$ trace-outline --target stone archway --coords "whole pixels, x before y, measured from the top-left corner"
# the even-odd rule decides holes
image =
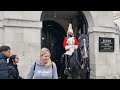
[[[61,19],[64,17],[62,15],[63,14],[59,15],[59,19],[58,21],[58,17],[57,19],[58,15],[59,14],[61,14],[59,13],[63,11],[59,11],[58,10],[56,14],[55,11],[45,11],[43,12],[42,12],[40,20],[42,21],[46,21],[49,20],[54,21],[58,23],[63,27],[66,32],[67,32],[69,21],[72,17],[72,20],[74,17],[72,16],[76,15],[76,17],[77,17],[79,16],[77,12],[76,14],[76,11],[71,11],[72,12],[71,16],[70,13],[70,11],[68,12],[66,13],[62,13],[65,14],[66,14],[66,15],[67,16],[67,14],[67,13],[69,13],[70,16],[69,16],[70,17],[65,17],[64,18],[66,20]],[[82,13],[80,15],[82,15],[84,20],[84,24],[86,25],[85,28],[86,31],[82,33],[89,33],[89,30],[91,30],[93,26],[94,25],[92,16],[90,11],[83,11],[79,13]],[[77,25],[77,19],[79,18],[76,18],[73,20],[73,22],[74,26],[73,24],[73,28],[75,31],[73,32],[77,33],[78,32],[78,28],[76,27]],[[48,13],[50,14],[45,14]],[[76,37],[76,34],[75,35]]]
[[[64,27],[65,30],[69,29],[67,28],[68,24],[69,23],[65,21],[63,22],[67,25],[65,27],[63,23],[62,24],[63,20],[62,19],[58,21],[60,22],[58,22],[57,18],[55,18],[47,17],[46,13],[49,12],[47,13],[52,12],[56,12],[54,11],[41,11],[40,19],[41,25],[40,25],[42,29],[42,21],[46,20],[50,20],[60,23],[62,27]],[[86,20],[86,21],[88,25],[88,34],[91,30],[92,32],[92,28],[94,25],[94,19],[93,21],[92,11],[80,11],[78,12],[82,12],[83,15]],[[45,18],[46,17],[48,18]]]

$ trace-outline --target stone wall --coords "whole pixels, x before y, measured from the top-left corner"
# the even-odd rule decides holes
[[[119,39],[117,35],[120,33],[115,29],[113,19],[113,12],[111,11],[92,11],[92,16],[94,23],[93,27],[89,28],[90,44],[89,42],[90,48],[90,60],[91,70],[92,68],[91,73],[91,79],[112,79],[116,78],[117,80],[119,77],[117,69],[118,70],[117,68],[116,70],[117,66],[116,53],[118,53],[118,49],[119,49],[118,45],[118,41]],[[102,37],[115,38],[115,51],[113,52],[99,52],[99,37]]]
[[[20,60],[18,66],[20,73],[21,76],[25,78],[26,78],[27,75],[31,66],[35,60],[39,59],[40,45],[40,33],[41,27],[40,18],[41,12],[39,11],[5,11],[1,11],[0,14],[0,44],[3,45],[3,44],[8,45],[10,46],[12,50],[12,54],[17,54],[19,56]]]
[[[120,79],[120,11],[114,11],[113,14],[115,24],[116,28],[116,33],[117,31],[116,36],[117,39],[118,37],[117,41],[116,45],[117,43],[116,48],[118,48],[116,52],[116,64],[117,74],[119,77]]]

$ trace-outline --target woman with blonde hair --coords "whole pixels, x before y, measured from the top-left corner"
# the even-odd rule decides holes
[[[43,47],[40,51],[40,60],[37,60],[34,64],[34,66],[33,64],[28,75],[28,79],[58,79],[57,69],[56,65],[52,60],[51,62],[50,56],[51,58],[51,54],[49,50],[50,49],[44,48]]]

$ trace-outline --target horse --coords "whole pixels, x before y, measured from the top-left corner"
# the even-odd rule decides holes
[[[80,62],[81,66],[80,71],[81,71],[80,75],[82,78],[83,79],[89,79],[90,77],[90,72],[91,68],[90,70],[90,64],[89,51],[89,38],[88,34],[81,34],[79,38],[78,37],[79,45],[79,52],[77,52],[81,54],[79,55],[81,59],[79,60],[81,63]],[[78,57],[78,59],[79,59],[79,58]],[[79,64],[79,66],[80,66],[80,65]]]
[[[62,55],[61,60],[61,79],[67,79],[70,74],[71,76],[71,78],[74,79],[89,79],[90,73],[89,58],[89,47],[88,43],[89,39],[88,41],[88,36],[84,34],[83,34],[78,38],[79,44],[77,49],[75,49],[75,50],[72,55],[72,56],[69,57],[69,63],[70,71],[66,71],[68,72],[67,74],[67,76],[64,72],[66,68],[66,65],[65,54]]]

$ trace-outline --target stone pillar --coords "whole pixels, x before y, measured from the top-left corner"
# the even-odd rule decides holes
[[[89,35],[90,39],[89,37],[90,42],[89,40],[90,50],[90,60],[91,74],[90,78],[93,79],[115,79],[113,78],[117,79],[119,78],[117,74],[116,63],[116,53],[118,49],[119,49],[117,44],[118,40],[118,37],[116,35],[116,29],[114,28],[113,19],[112,11],[105,11],[107,12],[101,11],[96,11],[92,13],[94,22],[94,26],[90,28],[89,29]],[[114,48],[114,52],[99,52],[99,37],[113,38],[115,39]]]

